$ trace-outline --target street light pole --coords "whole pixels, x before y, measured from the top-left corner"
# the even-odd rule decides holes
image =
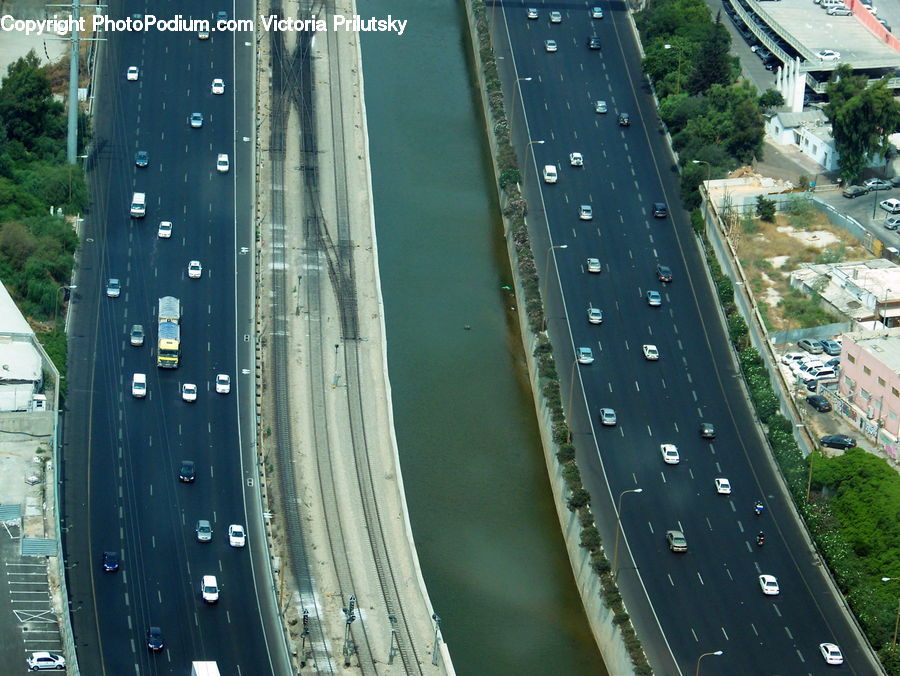
[[[577,355],[573,360],[572,368],[570,376],[570,390],[568,400],[568,405],[565,411],[567,416],[567,421],[568,434],[567,443],[572,443],[572,426],[570,417],[572,416],[572,409],[574,389],[574,376],[578,361]]]
[[[543,144],[546,142],[543,140],[533,140],[528,142],[528,148],[531,152],[532,158],[532,164],[536,164],[536,158],[532,146],[537,145]],[[528,164],[526,164],[526,176],[523,177],[523,184],[527,175],[527,168]],[[526,163],[528,159],[527,156],[528,152],[526,152]]]
[[[551,253],[556,249],[567,249],[569,245],[551,245],[547,251],[547,260],[545,266],[545,273],[543,279],[543,288],[544,292],[541,293],[541,297],[544,308],[542,320],[542,331],[546,329],[546,305],[544,293],[548,287],[548,282],[549,268],[551,259],[555,260],[555,256]]]
[[[697,662],[697,668],[696,666],[695,676],[699,676],[700,672],[700,662],[704,657],[709,656],[721,656],[723,653],[722,649],[717,651],[704,653],[699,656]]]
[[[532,81],[533,77],[520,77],[516,79],[516,84],[514,88],[512,106],[512,112],[511,110],[509,125],[510,139],[512,139],[513,127],[513,123],[516,110],[516,95],[519,94],[519,99],[524,108],[524,101],[521,95],[521,89],[520,82],[528,82]]]
[[[676,49],[678,56],[677,76],[676,83],[676,88],[675,95],[680,94],[680,72],[681,68],[682,56],[681,50],[677,48],[677,46],[670,44],[664,44],[663,46],[665,50]]]
[[[896,650],[898,635],[898,628],[900,628],[900,598],[898,598],[898,608],[896,617],[895,622],[895,629],[893,637],[892,648],[895,652]],[[897,578],[883,577],[880,579],[884,582],[887,582],[898,579]]]
[[[641,493],[643,489],[641,488],[634,489],[628,489],[621,492],[618,498],[616,513],[616,533],[614,551],[614,556],[612,570],[612,576],[615,581],[617,575],[617,564],[618,554],[619,538],[621,527],[621,504],[623,496],[627,493]]]

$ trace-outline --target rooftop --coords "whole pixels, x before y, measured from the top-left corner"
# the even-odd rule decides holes
[[[895,373],[900,373],[900,327],[888,329],[882,329],[875,331],[864,331],[854,332],[844,335],[858,345],[862,349],[873,356]]]

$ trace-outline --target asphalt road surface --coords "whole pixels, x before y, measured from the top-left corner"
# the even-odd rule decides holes
[[[582,475],[597,504],[616,502],[623,491],[640,488],[643,492],[621,495],[623,532],[617,558],[619,581],[652,664],[658,673],[694,672],[700,654],[723,649],[724,654],[703,659],[703,674],[830,673],[818,650],[819,642],[836,642],[843,648],[846,672],[871,673],[869,660],[824,578],[786,502],[742,389],[720,321],[720,313],[679,200],[678,177],[663,140],[622,3],[601,3],[607,17],[592,21],[586,3],[535,3],[541,18],[528,21],[524,5],[508,6],[496,32],[507,44],[498,45],[506,76],[516,78],[517,143],[529,143],[525,173],[531,196],[531,218],[547,217],[550,238],[535,237],[535,252],[540,258],[551,244],[560,247],[546,269],[558,277],[564,293],[564,308],[557,303],[550,283],[548,321],[566,394],[569,374],[577,369],[581,381],[574,394],[573,428]],[[664,540],[667,529],[682,529],[689,545],[686,554],[670,553]],[[776,597],[763,596],[757,579],[760,574],[776,575],[782,592]],[[615,521],[599,518],[608,557],[614,558]],[[659,448],[662,443],[677,444],[682,461],[677,465],[663,464]],[[601,428],[597,417],[601,406],[617,410],[618,426]],[[592,348],[596,360],[590,365],[574,365],[574,352],[579,345]],[[560,179],[555,186],[538,181],[544,164],[557,164]],[[697,428],[702,421],[714,422],[719,435],[712,441],[701,439]],[[715,493],[714,478],[727,477],[734,488],[731,497]],[[656,280],[656,264],[669,265],[675,278],[667,285]],[[654,219],[650,209],[654,201],[668,202],[670,216]],[[604,310],[602,325],[587,323],[588,305]],[[662,292],[662,307],[650,307],[644,295],[651,289]],[[657,345],[659,361],[644,360],[642,344]],[[586,258],[599,257],[603,273],[587,273]],[[579,220],[580,204],[593,205],[593,221]],[[569,167],[570,152],[583,153],[584,167]],[[763,517],[754,516],[752,506],[760,498],[766,506]],[[601,37],[602,50],[588,50],[590,35]],[[562,10],[562,23],[550,24],[549,10]],[[754,538],[759,529],[766,532],[766,545],[758,549]],[[608,114],[594,112],[595,100],[608,102]],[[617,125],[619,112],[630,113],[631,126]],[[544,51],[547,38],[557,40],[558,52]],[[578,415],[585,405],[591,418]],[[523,132],[521,104],[528,128]]]

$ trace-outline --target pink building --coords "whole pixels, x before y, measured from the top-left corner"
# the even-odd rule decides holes
[[[873,432],[877,441],[895,447],[900,431],[900,327],[887,329],[848,333],[843,335],[839,389],[843,398],[852,405],[859,417],[858,426],[865,432]]]

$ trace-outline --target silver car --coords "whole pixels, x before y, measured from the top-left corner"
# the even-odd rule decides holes
[[[213,532],[209,520],[198,520],[196,527],[196,536],[198,541],[203,542],[207,542],[211,541]]]

